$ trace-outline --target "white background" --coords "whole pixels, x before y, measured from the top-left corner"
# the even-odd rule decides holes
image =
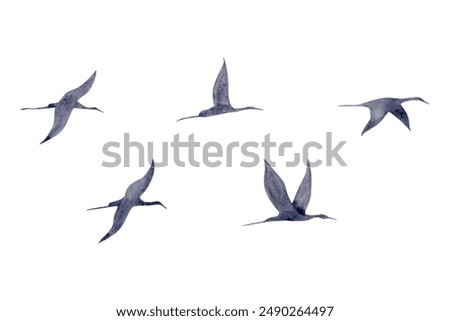
[[[450,49],[448,45],[449,15],[446,4],[435,1],[378,1],[371,4],[352,1],[16,1],[0,4],[0,124],[2,151],[0,174],[2,201],[0,232],[0,319],[7,320],[116,320],[115,308],[129,308],[218,306],[254,310],[263,305],[300,306],[335,305],[331,320],[448,320],[449,278],[448,147]],[[128,185],[146,172],[147,168],[102,167],[102,145],[109,141],[122,142],[125,131],[141,143],[169,141],[178,132],[183,138],[193,132],[199,142],[261,141],[268,132],[276,142],[293,141],[298,147],[312,140],[324,143],[326,131],[333,132],[334,139],[348,141],[340,153],[349,166],[313,167],[313,191],[308,213],[325,213],[339,220],[287,222],[241,227],[246,223],[277,215],[263,187],[264,165],[248,169],[237,166],[213,168],[174,167],[157,168],[152,182],[143,199],[161,201],[168,207],[134,207],[121,231],[103,243],[96,243],[110,228],[115,209],[87,212],[86,208],[104,205],[122,197]],[[91,90],[80,102],[103,109],[105,113],[75,110],[62,134],[40,146],[53,124],[53,110],[19,111],[23,107],[36,107],[59,101],[63,94],[84,82],[97,69],[97,78]],[[377,98],[420,96],[431,103],[411,102],[404,104],[411,120],[411,133],[391,114],[378,126],[360,137],[370,113],[366,108],[337,108],[338,104],[355,104]],[[175,123],[177,118],[192,115],[212,106],[211,90],[224,57],[228,64],[231,103],[236,107],[253,106],[265,109]],[[276,167],[292,198],[305,172],[304,164],[294,168]],[[273,160],[286,161],[281,155]]]

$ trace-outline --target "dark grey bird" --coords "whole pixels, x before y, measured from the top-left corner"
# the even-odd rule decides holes
[[[109,238],[113,235],[118,232],[124,223],[131,209],[135,206],[146,206],[159,205],[166,208],[163,204],[158,201],[150,202],[145,202],[140,198],[145,191],[148,187],[153,177],[154,171],[154,161],[152,160],[151,166],[145,176],[131,184],[127,189],[125,195],[122,199],[112,202],[105,206],[87,209],[89,210],[93,210],[111,207],[117,207],[114,217],[112,226],[108,233],[99,241],[99,243]]]
[[[404,102],[416,100],[429,104],[420,97],[401,98],[382,98],[366,102],[361,104],[355,105],[339,105],[339,107],[368,107],[371,113],[371,117],[369,121],[363,130],[361,135],[373,128],[381,122],[388,113],[390,113],[396,117],[410,130],[409,118],[406,112],[402,106]]]
[[[278,210],[279,214],[276,216],[268,218],[264,221],[246,224],[243,226],[258,224],[273,221],[306,221],[314,218],[329,219],[336,220],[324,214],[318,214],[314,215],[306,214],[306,209],[309,203],[311,196],[311,186],[312,184],[310,164],[308,159],[306,172],[292,203],[287,193],[285,185],[283,181],[266,160],[265,163],[265,167],[264,184],[266,193],[274,206]]]
[[[41,143],[41,144],[45,142],[58,135],[65,127],[74,108],[96,110],[102,112],[104,112],[95,107],[87,107],[78,102],[79,99],[89,92],[95,80],[96,72],[94,72],[88,80],[79,87],[66,93],[58,103],[52,103],[45,107],[29,108],[23,108],[20,110],[33,110],[55,108],[54,118],[54,122],[52,127],[48,135]]]
[[[230,102],[229,97],[229,90],[227,69],[226,64],[224,59],[223,65],[218,75],[214,85],[213,92],[213,100],[214,106],[208,109],[201,111],[198,116],[191,116],[182,118],[177,120],[177,122],[185,119],[201,117],[206,117],[218,115],[226,113],[242,111],[243,110],[262,110],[261,108],[251,107],[252,106],[241,108],[233,108]]]

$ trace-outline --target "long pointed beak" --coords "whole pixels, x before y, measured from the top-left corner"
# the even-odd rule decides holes
[[[338,107],[360,107],[363,105],[338,105]]]
[[[245,224],[241,226],[246,226],[258,224],[264,223],[267,221],[261,221],[259,222],[250,223],[246,224]]]
[[[197,118],[201,116],[188,116],[190,117],[186,117],[178,119],[176,122],[183,120],[193,118]]]

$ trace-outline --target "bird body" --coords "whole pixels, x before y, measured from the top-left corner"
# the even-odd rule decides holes
[[[152,160],[151,166],[147,173],[140,179],[130,184],[125,193],[124,197],[121,199],[110,203],[106,206],[99,207],[88,209],[89,210],[93,210],[111,207],[117,207],[113,220],[113,224],[111,228],[108,232],[99,242],[99,243],[107,239],[119,231],[122,226],[127,218],[130,211],[134,206],[144,206],[159,205],[166,208],[163,204],[158,201],[152,202],[145,202],[140,198],[145,191],[148,187],[152,179],[154,172],[154,161]]]
[[[406,127],[410,130],[409,118],[405,110],[402,106],[402,103],[415,100],[425,102],[423,103],[429,104],[419,97],[410,97],[408,98],[383,98],[377,99],[360,104],[354,105],[340,105],[340,107],[368,107],[371,113],[371,117],[369,121],[363,130],[361,135],[374,127],[380,123],[388,113],[390,113],[400,120]]]
[[[53,125],[49,133],[45,139],[41,143],[41,144],[45,142],[58,135],[65,127],[74,108],[81,109],[87,109],[96,110],[102,112],[101,110],[95,107],[87,107],[78,102],[79,99],[89,92],[95,80],[96,72],[94,72],[88,80],[79,87],[68,92],[56,103],[52,103],[45,107],[29,108],[22,108],[22,110],[35,110],[42,109],[55,108]]]
[[[283,181],[273,169],[267,161],[265,161],[265,169],[264,182],[266,193],[274,206],[279,212],[278,216],[271,217],[263,221],[246,224],[245,225],[251,225],[274,221],[305,221],[315,218],[330,219],[334,219],[323,214],[311,215],[306,213],[306,209],[309,203],[311,196],[311,171],[309,161],[307,163],[307,170],[292,203],[287,193],[285,185]]]
[[[185,119],[201,117],[208,117],[222,114],[227,113],[253,109],[256,110],[262,110],[262,109],[250,106],[242,108],[234,108],[231,104],[229,98],[229,90],[227,69],[226,64],[224,59],[223,65],[216,79],[213,90],[213,100],[214,106],[210,108],[201,111],[198,116],[192,116],[181,118],[176,121],[180,121]]]

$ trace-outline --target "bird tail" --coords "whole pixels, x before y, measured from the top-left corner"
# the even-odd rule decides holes
[[[104,206],[92,208],[87,209],[87,211],[89,211],[94,210],[107,208],[112,207],[119,206],[122,200],[116,200],[118,201],[111,202],[106,206]]]
[[[197,118],[201,116],[187,116],[189,117],[184,117],[177,120],[176,122],[178,122],[186,119]]]
[[[264,223],[267,221],[258,221],[260,222],[255,222],[242,225],[243,226],[255,225],[256,224]]]
[[[107,208],[108,208],[113,206],[107,205],[109,206],[105,206],[90,208],[86,210],[88,211],[95,210]]]

